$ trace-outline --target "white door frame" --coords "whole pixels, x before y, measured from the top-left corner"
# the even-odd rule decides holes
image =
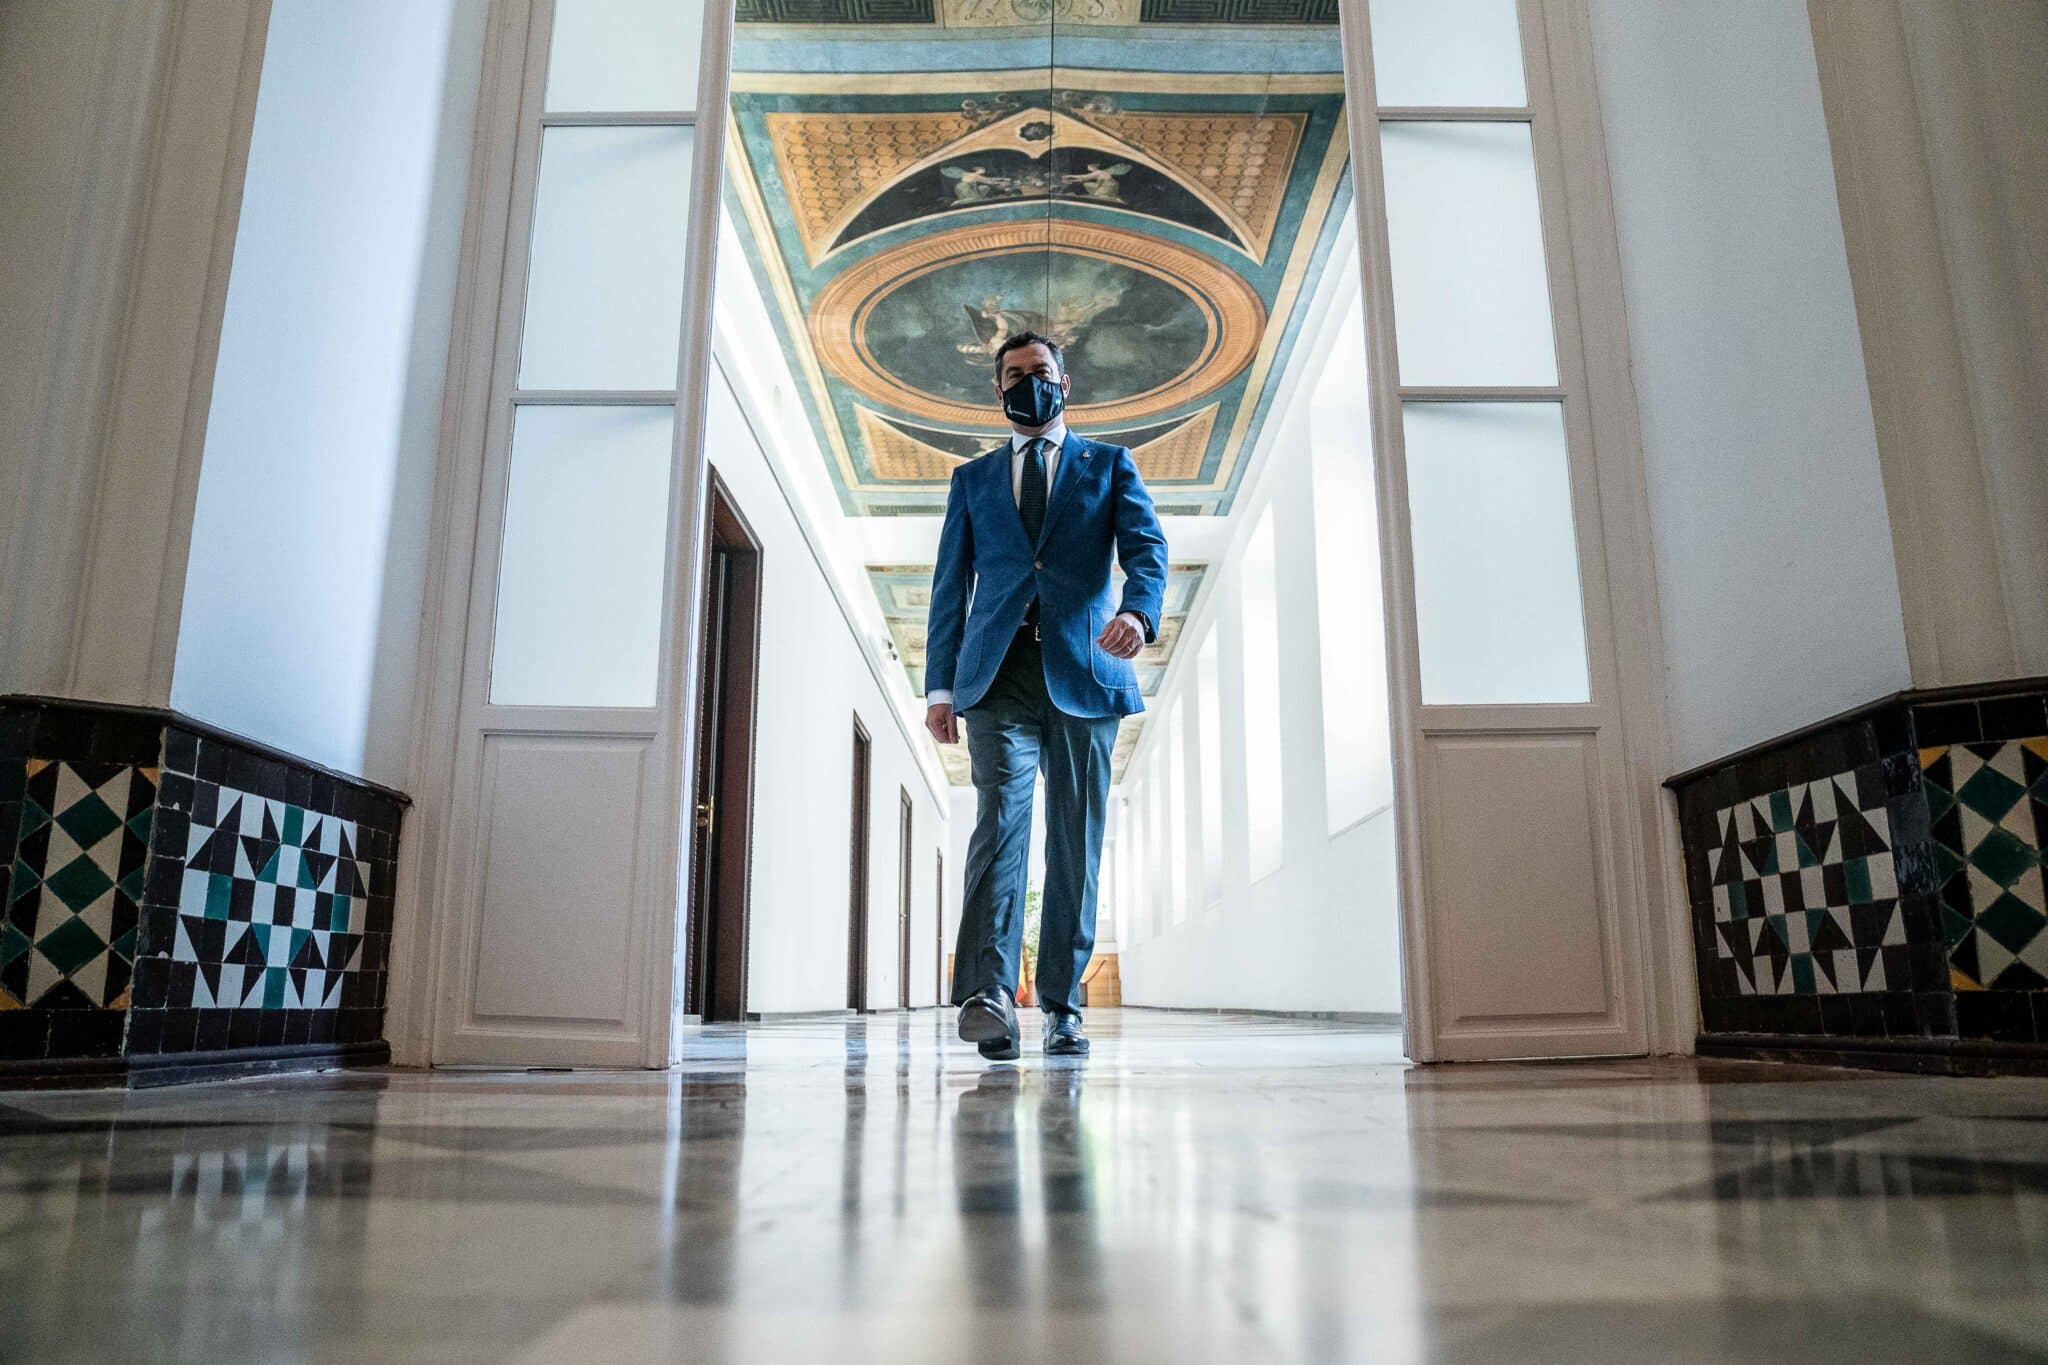
[[[1551,1051],[1634,1053],[1690,1050],[1696,1009],[1675,833],[1658,780],[1670,753],[1662,683],[1663,649],[1616,239],[1585,0],[1518,0],[1529,104],[1521,110],[1378,109],[1364,5],[1340,6],[1367,338],[1382,543],[1399,856],[1406,1051],[1417,1061]],[[1401,400],[1431,397],[1471,401],[1539,397],[1563,403],[1589,659],[1590,702],[1580,705],[1423,707],[1420,688]],[[1524,1024],[1477,1025],[1448,1035],[1437,992],[1441,968],[1431,935],[1425,736],[1592,736],[1599,754],[1594,822],[1602,921],[1618,959],[1604,964],[1612,998],[1608,1017],[1548,1034]],[[1431,390],[1398,384],[1392,285],[1378,124],[1408,118],[1528,122],[1531,127],[1559,372],[1556,388]]]
[[[712,337],[713,284],[722,188],[732,6],[706,3],[697,104],[705,119],[625,115],[595,121],[692,123],[696,126],[677,380],[673,393],[544,396],[551,402],[672,402],[675,408],[660,681],[653,709],[498,707],[488,703],[489,611],[478,598],[494,594],[520,339],[519,327],[543,123],[581,122],[540,114],[555,0],[493,0],[472,163],[432,528],[442,553],[430,563],[411,777],[416,803],[398,890],[401,902],[387,1024],[395,1062],[419,1065],[443,1057],[459,1035],[463,1060],[663,1067],[670,1059],[675,952],[687,852],[682,805],[695,748],[688,701],[698,685],[703,559],[702,511],[708,466],[702,444]],[[628,950],[628,1016],[620,1026],[557,1030],[557,1037],[494,1036],[469,1024],[463,963],[474,953],[483,867],[480,815],[484,775],[477,736],[507,723],[524,734],[644,740],[649,773],[644,782],[634,896],[644,907]]]

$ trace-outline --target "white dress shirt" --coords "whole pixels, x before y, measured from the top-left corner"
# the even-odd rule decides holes
[[[1044,454],[1048,499],[1055,484],[1056,473],[1067,431],[1063,421],[1057,420],[1037,437],[1012,432],[1011,482],[1014,501],[1021,505],[1021,485],[1026,457],[1026,446],[1033,440],[1043,439],[1052,443]],[[950,705],[953,697],[951,689],[932,689],[926,696],[927,706]]]

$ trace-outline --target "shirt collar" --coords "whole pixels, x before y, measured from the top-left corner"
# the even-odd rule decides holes
[[[1027,442],[1033,439],[1044,439],[1050,441],[1055,448],[1062,447],[1067,434],[1067,430],[1062,420],[1058,420],[1038,438],[1030,437],[1013,431],[1011,438],[1012,454],[1021,452]]]

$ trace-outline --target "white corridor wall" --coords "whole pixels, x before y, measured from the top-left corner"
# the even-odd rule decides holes
[[[937,852],[949,844],[949,801],[930,782],[894,709],[902,703],[878,683],[865,645],[824,575],[786,494],[728,379],[722,349],[709,384],[705,451],[762,546],[762,593],[747,1004],[752,1012],[781,1013],[843,1009],[846,1004],[853,718],[858,713],[873,742],[870,797],[868,999],[871,1008],[893,1008],[898,1000],[899,791],[908,789],[913,805],[911,1001],[914,1006],[936,1003],[935,931]],[[948,876],[958,877],[949,851]]]
[[[1641,426],[1666,654],[1675,769],[1707,761],[1908,685],[1909,673],[1896,567],[1807,8],[1797,0],[1702,5],[1684,0],[1592,0],[1592,27]]]
[[[405,785],[444,382],[488,0],[274,0],[268,31],[195,510],[171,698],[177,709],[324,765],[393,785]]]
[[[1205,773],[1199,661],[1207,629],[1216,631],[1222,851],[1219,895],[1209,896],[1204,827],[1197,803],[1186,822],[1185,912],[1174,914],[1161,897],[1174,880],[1159,862],[1173,841],[1136,838],[1145,822],[1126,804],[1118,812],[1117,885],[1123,995],[1126,1005],[1395,1014],[1402,1009],[1394,828],[1392,809],[1385,806],[1330,834],[1324,724],[1325,705],[1360,706],[1358,693],[1326,698],[1319,649],[1319,592],[1343,593],[1361,628],[1379,629],[1379,603],[1358,598],[1356,585],[1319,585],[1308,406],[1297,402],[1286,415],[1272,445],[1274,465],[1261,496],[1269,497],[1276,586],[1281,855],[1275,871],[1253,878],[1248,797],[1245,635],[1239,581],[1247,536],[1239,535],[1221,562],[1211,565],[1202,600],[1183,634],[1168,687],[1147,702],[1147,728],[1130,774],[1146,773],[1153,800],[1168,765],[1153,765],[1165,718],[1179,696],[1192,774]],[[1368,429],[1362,419],[1352,427],[1359,459],[1370,460]],[[1385,727],[1384,687],[1365,695],[1381,712],[1364,723]],[[1374,511],[1369,503],[1351,509],[1370,535]],[[1260,515],[1254,504],[1237,513],[1248,528]],[[1149,915],[1134,906],[1149,895],[1161,909]],[[1342,599],[1327,616],[1344,619]],[[1382,667],[1377,646],[1370,653],[1372,667]],[[1390,776],[1369,783],[1390,791]]]

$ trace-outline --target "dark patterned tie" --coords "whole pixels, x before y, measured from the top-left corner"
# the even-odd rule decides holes
[[[1044,452],[1051,443],[1042,438],[1033,438],[1026,443],[1018,497],[1019,510],[1027,537],[1035,548],[1043,526],[1047,502],[1047,483]],[[1035,628],[1039,623],[1039,600],[1034,596],[1026,609],[1025,624]]]
[[[1043,438],[1034,438],[1026,443],[1018,503],[1027,536],[1035,547],[1042,529],[1047,503],[1047,483],[1044,452],[1049,443]]]

